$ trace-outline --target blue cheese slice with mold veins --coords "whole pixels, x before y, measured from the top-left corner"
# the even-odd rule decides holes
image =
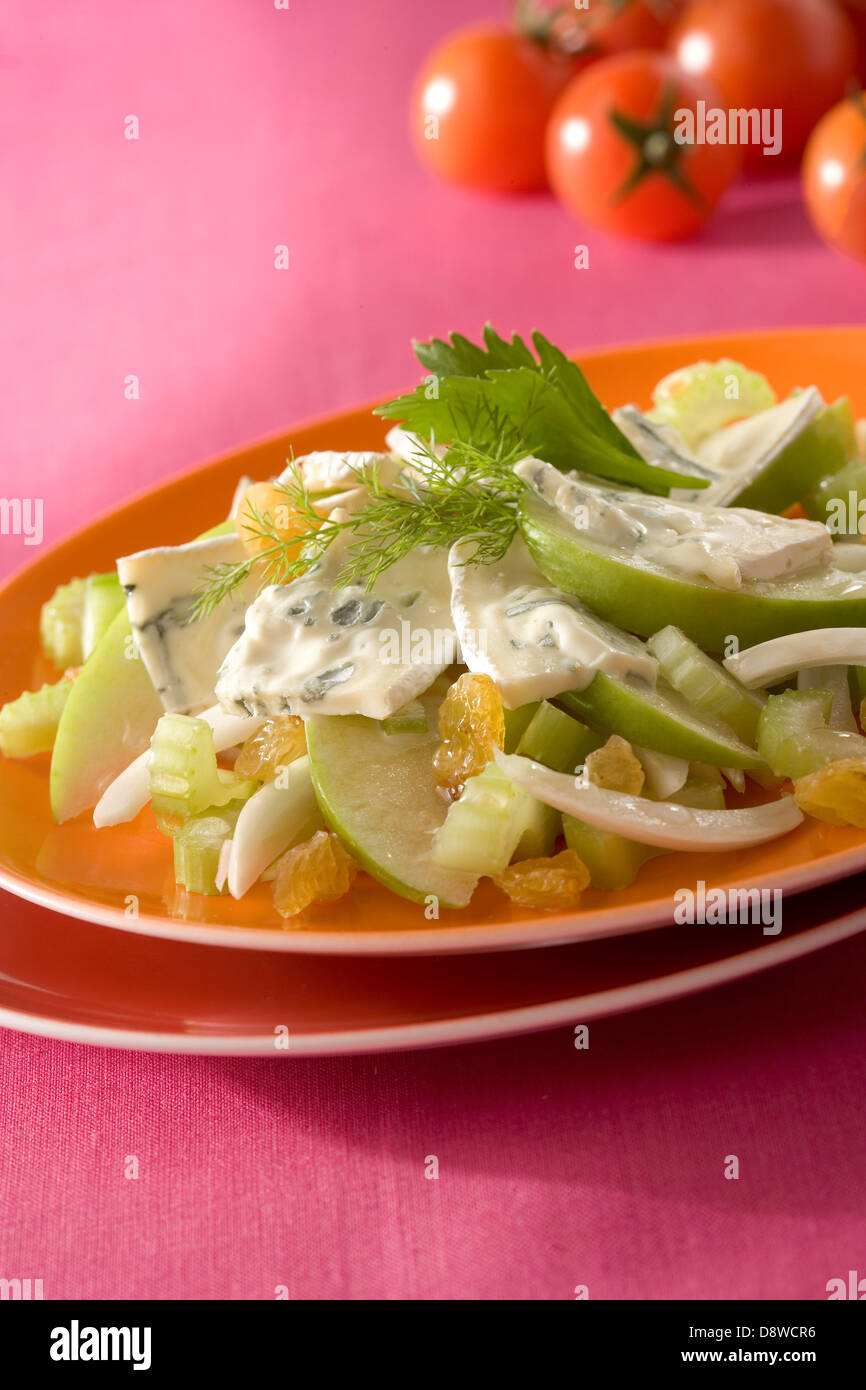
[[[213,704],[215,680],[221,662],[244,629],[245,611],[257,588],[254,578],[247,581],[236,593],[205,616],[191,621],[191,614],[197,598],[197,590],[209,568],[244,560],[246,551],[235,533],[171,547],[156,547],[117,560],[117,573],[124,589],[133,637],[141,658],[166,711],[186,712]]]
[[[773,516],[750,509],[701,505],[598,484],[577,474],[565,475],[550,464],[530,457],[515,465],[515,473],[592,542],[629,551],[635,556],[691,579],[704,578],[725,590],[737,590],[752,582],[785,579],[801,573],[829,568],[833,555],[832,538],[824,523]]]
[[[370,591],[362,585],[336,586],[337,577],[346,559],[346,533],[333,542],[322,561],[289,585],[267,587],[248,609],[244,632],[225,659],[215,687],[218,701],[227,712],[269,715],[358,714],[383,720],[427,689],[441,671],[460,657],[451,617],[446,549],[420,547],[381,574]]]
[[[448,558],[452,590],[452,613],[465,664],[472,671],[488,674],[497,684],[507,708],[555,696],[567,690],[586,688],[599,670],[620,676],[634,676],[654,684],[658,664],[640,641],[595,616],[579,600],[550,585],[537,568],[519,535],[501,560],[486,564],[471,562],[474,546],[470,540],[455,543]]]

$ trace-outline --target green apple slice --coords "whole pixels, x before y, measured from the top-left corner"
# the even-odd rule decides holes
[[[557,696],[557,703],[576,716],[624,738],[634,745],[676,757],[720,767],[760,768],[765,765],[756,751],[745,744],[721,721],[699,712],[661,678],[654,688],[636,678],[619,678],[599,671],[585,689]]]
[[[50,773],[51,808],[56,822],[62,823],[95,806],[106,786],[146,747],[163,709],[142,661],[137,656],[125,608],[114,619],[76,677],[63,709],[55,740]]]
[[[420,902],[434,897],[442,907],[463,907],[469,902],[479,875],[436,866],[431,857],[434,832],[443,824],[449,805],[436,793],[432,758],[439,744],[437,715],[439,699],[427,696],[421,699],[427,713],[427,732],[384,734],[378,721],[359,716],[316,715],[306,721],[311,777],[325,824],[340,836],[355,859],[374,877],[398,895]]]
[[[687,578],[622,548],[611,548],[592,541],[541,498],[527,490],[520,502],[520,530],[538,566],[550,581],[585,601],[600,616],[645,638],[653,634],[664,620],[673,623],[707,652],[723,652],[732,636],[744,647],[788,633],[830,626],[866,626],[866,576],[832,569],[775,581],[753,581],[736,590],[722,590],[701,577]]]

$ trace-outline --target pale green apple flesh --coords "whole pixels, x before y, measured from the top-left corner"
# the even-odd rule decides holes
[[[118,613],[88,658],[74,682],[62,712],[53,751],[50,774],[51,807],[56,822],[64,822],[95,806],[106,786],[146,748],[163,708],[133,642],[126,609]]]
[[[432,760],[439,743],[437,718],[439,698],[423,697],[428,723],[427,732],[385,734],[377,721],[358,716],[314,716],[306,721],[311,776],[323,818],[362,867],[393,892],[420,903],[432,898],[443,907],[460,907],[468,904],[479,875],[442,868],[432,863],[431,850],[434,834],[444,821],[449,805],[436,791]]]

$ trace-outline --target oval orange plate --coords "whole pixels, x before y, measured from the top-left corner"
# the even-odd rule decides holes
[[[96,832],[86,816],[60,827],[53,824],[48,803],[48,758],[18,762],[0,759],[0,886],[64,915],[132,932],[207,945],[343,955],[394,955],[489,951],[580,941],[636,931],[671,922],[673,893],[702,879],[709,886],[779,888],[789,894],[848,875],[866,866],[866,833],[808,821],[782,840],[740,854],[666,855],[646,865],[634,887],[619,893],[586,892],[578,913],[529,913],[510,904],[489,882],[481,886],[470,907],[429,922],[422,906],[397,898],[363,875],[343,902],[309,910],[289,928],[274,912],[267,885],[259,885],[242,900],[195,897],[174,887],[170,847],[145,811],[134,824]],[[381,446],[384,425],[366,407],[321,419],[198,468],[146,492],[51,550],[0,589],[0,702],[51,677],[38,653],[38,610],[55,586],[74,575],[112,568],[116,556],[149,546],[179,543],[223,518],[239,476],[268,477],[282,468],[291,448],[296,456],[314,449],[367,449]],[[669,370],[699,358],[734,357],[767,374],[779,393],[814,382],[828,399],[848,394],[858,414],[866,414],[866,329],[838,328],[727,335],[591,353],[579,358],[593,386],[609,407],[628,401],[647,402],[652,385]]]

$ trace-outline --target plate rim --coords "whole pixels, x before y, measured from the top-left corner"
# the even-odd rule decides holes
[[[671,920],[672,905],[635,903],[593,911],[596,928],[582,929],[581,915],[545,925],[544,919],[528,917],[507,922],[416,927],[379,932],[239,926],[142,915],[131,918],[122,909],[71,895],[0,865],[0,888],[58,914],[135,934],[217,947],[325,955],[445,955],[527,949],[604,939],[663,926]],[[235,457],[270,447],[296,432],[324,427],[337,417],[369,412],[382,401],[377,398],[319,413],[206,458],[145,487],[97,515],[15,569],[0,582],[0,602],[35,569],[97,527],[120,517],[126,510]],[[681,350],[737,338],[757,342],[778,339],[866,340],[866,327],[857,323],[719,330],[605,345],[571,355],[582,361],[614,360],[622,356]],[[784,891],[795,894],[866,868],[866,843],[786,870],[781,878]],[[496,940],[486,939],[495,930]]]
[[[300,1034],[289,1048],[276,1048],[273,1033],[240,1039],[226,1035],[153,1033],[142,1030],[73,1023],[0,1006],[0,1026],[22,1034],[129,1051],[206,1056],[281,1056],[287,1059],[396,1052],[491,1041],[542,1032],[573,1023],[596,1020],[670,1002],[749,977],[850,939],[866,930],[866,905],[786,939],[775,940],[722,959],[587,995],[430,1022],[331,1032]]]

